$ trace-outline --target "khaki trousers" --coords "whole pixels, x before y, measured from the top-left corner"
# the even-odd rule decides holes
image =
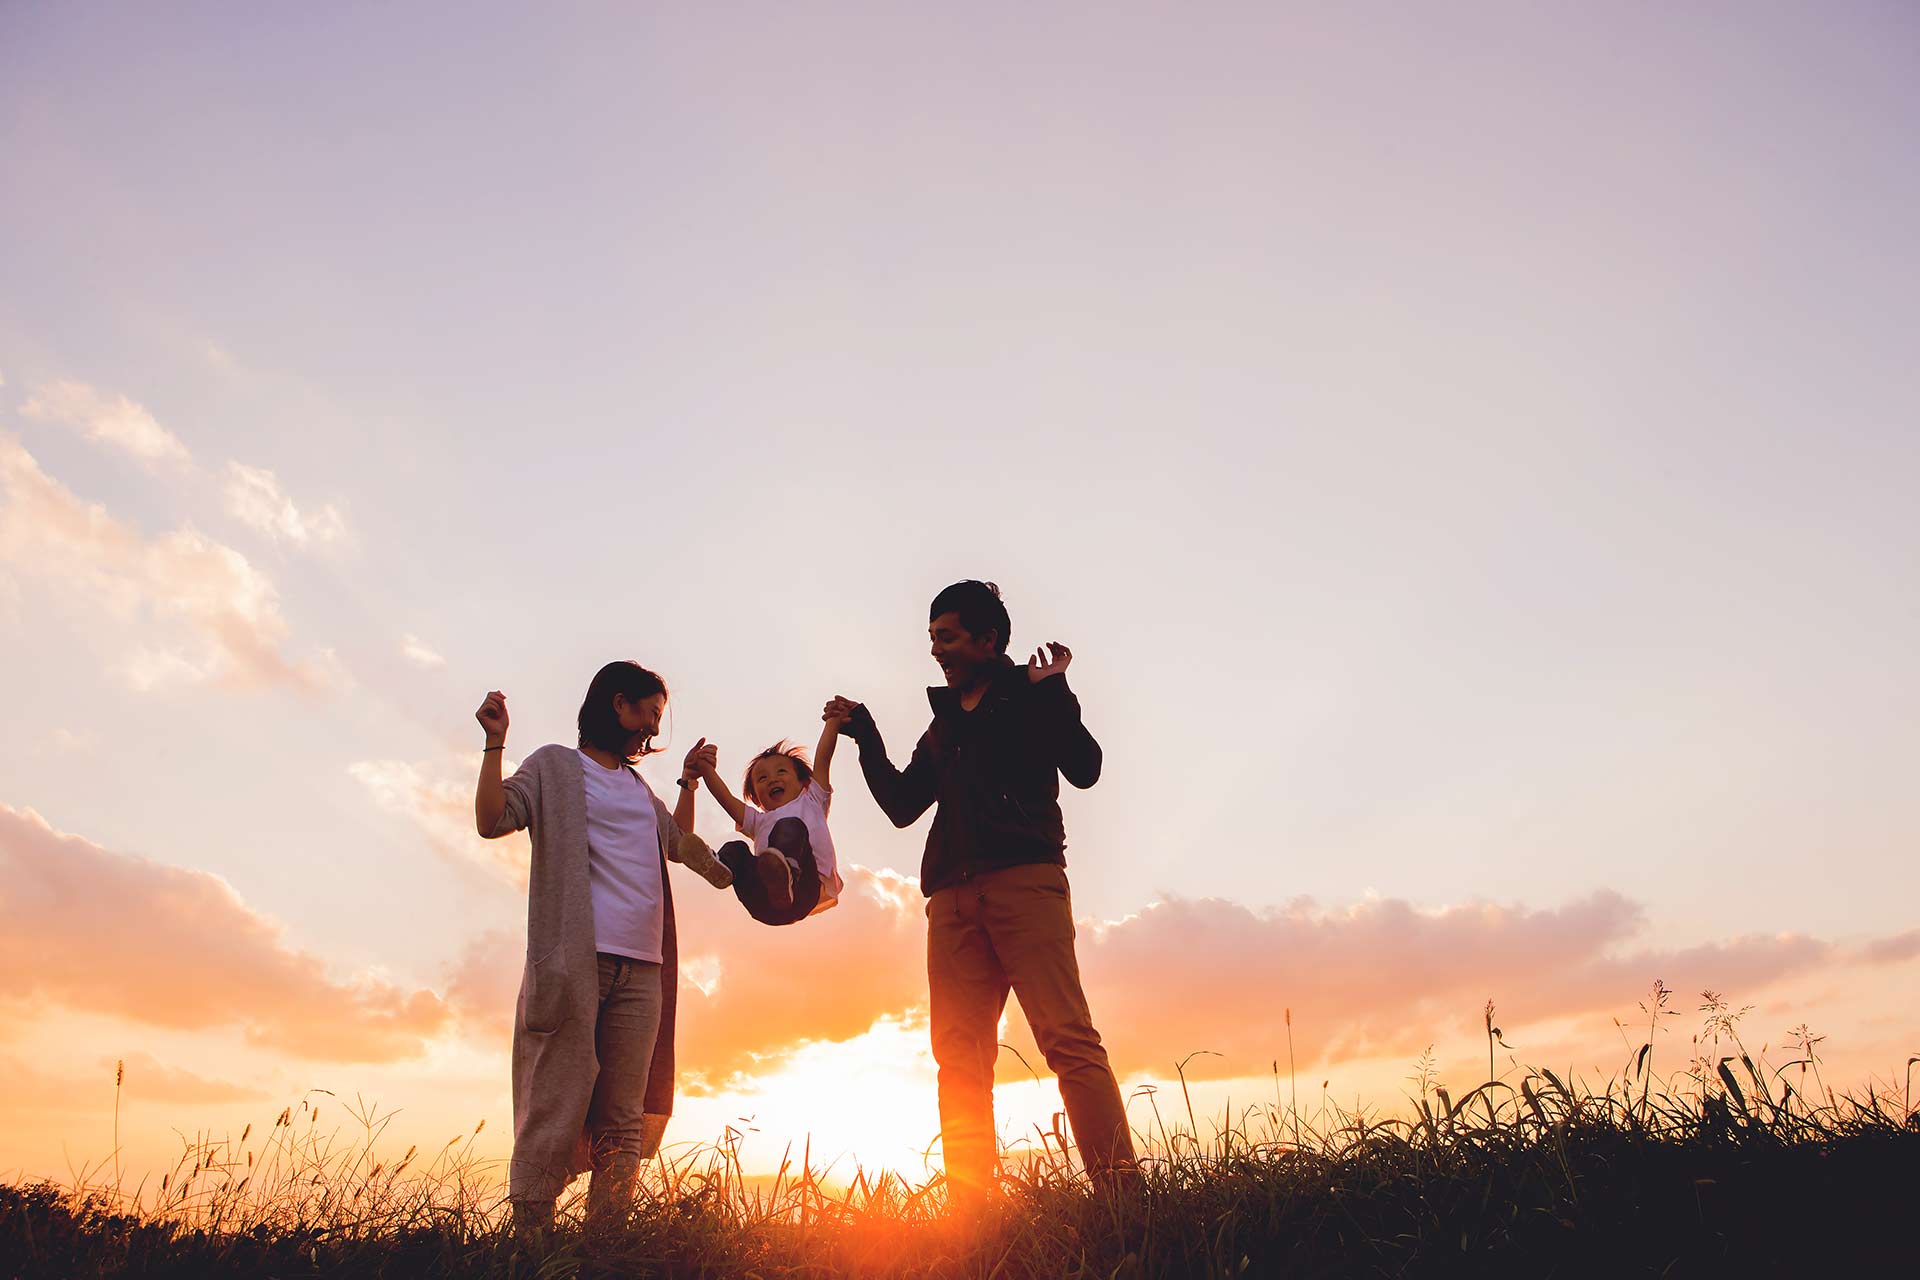
[[[943,1151],[947,1175],[957,1195],[977,1194],[990,1188],[997,1157],[992,1089],[1000,1020],[1010,990],[1015,994],[1048,1066],[1055,1074],[1081,1160],[1097,1184],[1136,1174],[1130,1131],[1116,1082],[1084,996],[1076,960],[1070,894],[1064,868],[1039,863],[992,871],[936,892],[927,902],[931,1041],[937,1068]]]

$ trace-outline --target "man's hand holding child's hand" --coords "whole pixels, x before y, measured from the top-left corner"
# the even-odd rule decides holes
[[[822,717],[823,721],[837,726],[840,732],[858,742],[873,725],[871,715],[860,702],[837,694],[824,705]]]

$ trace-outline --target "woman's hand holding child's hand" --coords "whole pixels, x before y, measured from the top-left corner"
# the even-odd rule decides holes
[[[693,772],[689,775],[710,779],[717,774],[717,746],[709,743],[702,737],[688,753],[685,767]]]
[[[683,759],[682,780],[689,782],[697,780],[701,775],[700,758],[709,749],[703,736],[689,750]]]

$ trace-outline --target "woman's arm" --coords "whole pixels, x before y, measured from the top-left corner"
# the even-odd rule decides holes
[[[673,814],[674,821],[682,833],[694,832],[695,808],[695,797],[700,777],[698,758],[706,748],[706,739],[700,738],[684,757],[680,784]]]
[[[506,807],[506,798],[502,780],[502,759],[509,720],[504,694],[496,690],[488,694],[475,716],[487,735],[475,793],[475,818],[478,835],[489,839],[504,833],[498,829]]]

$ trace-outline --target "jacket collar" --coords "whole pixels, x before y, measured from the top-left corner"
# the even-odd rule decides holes
[[[1009,684],[1014,676],[1024,677],[1024,670],[1016,665],[1009,656],[1002,654],[992,666],[985,697],[998,694]],[[927,691],[929,703],[936,717],[962,713],[958,692],[948,686],[928,686]]]

